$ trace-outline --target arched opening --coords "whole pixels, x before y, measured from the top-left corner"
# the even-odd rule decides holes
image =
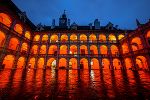
[[[96,35],[95,34],[91,34],[89,37],[90,42],[93,42],[97,40]]]
[[[91,63],[91,69],[99,69],[99,61],[95,58],[93,58],[90,63]]]
[[[137,57],[136,58],[136,68],[139,69],[148,69],[147,60],[144,56],[139,56]]]
[[[2,23],[8,27],[10,27],[12,22],[11,18],[6,14],[4,13],[0,13],[0,23]]]
[[[77,46],[76,45],[72,45],[71,47],[70,45],[70,54],[77,54]]]
[[[33,46],[32,46],[31,50],[31,54],[37,54],[38,47],[39,46],[35,45]]]
[[[104,34],[100,34],[99,37],[99,41],[102,42],[106,42],[106,36]]]
[[[14,50],[18,50],[19,44],[19,42],[17,38],[11,38],[9,43],[9,47],[7,48]]]
[[[115,58],[114,60],[113,58],[113,63],[114,69],[121,69],[121,61],[119,59]]]
[[[146,35],[147,40],[149,45],[150,45],[150,31],[148,31]]]
[[[111,48],[111,53],[114,55],[118,55],[119,54],[118,47],[116,45],[112,45]]]
[[[80,48],[80,54],[83,55],[88,54],[87,46],[83,45],[81,45]]]
[[[118,40],[122,40],[120,39],[124,38],[124,36],[125,35],[121,34],[118,36]]]
[[[129,52],[129,49],[127,43],[123,43],[122,48],[122,53],[124,54]]]
[[[3,68],[12,68],[14,63],[14,56],[12,55],[9,55],[5,56],[5,57],[3,61],[3,65],[6,66]]]
[[[52,58],[50,58],[47,62],[47,68],[54,69],[56,69],[56,59]]]
[[[25,63],[25,58],[24,57],[20,57],[18,60],[17,64],[17,68],[23,68],[23,67]]]
[[[69,62],[69,68],[73,69],[77,69],[77,59],[75,58],[71,58]]]
[[[61,58],[60,60],[59,58],[59,69],[66,69],[67,67],[67,60],[65,58]]]
[[[35,35],[33,41],[39,41],[40,39],[40,35]]]
[[[23,33],[23,29],[21,25],[20,24],[16,24],[14,27],[14,29],[17,33],[22,34]]]
[[[110,42],[116,42],[116,38],[115,35],[111,34],[110,34],[108,38]]]
[[[90,48],[90,54],[93,55],[93,56],[98,54],[98,51],[97,46],[93,45],[91,45]]]
[[[68,40],[68,36],[66,34],[62,34],[64,35],[61,35],[61,42],[67,42]]]
[[[66,45],[62,45],[60,48],[60,54],[67,54],[67,46]]]
[[[37,68],[44,68],[44,58],[39,58],[37,64]]]
[[[52,35],[50,38],[50,42],[53,42],[51,43],[56,42],[58,41],[58,36],[56,35]]]
[[[89,69],[88,66],[88,60],[86,58],[82,58],[80,61],[80,69]]]
[[[132,67],[132,63],[130,58],[126,58],[125,61],[126,70],[127,69],[131,69]]]
[[[131,42],[133,52],[134,51],[139,50],[143,48],[141,40],[139,37],[134,37],[136,38],[133,38]]]
[[[100,53],[104,55],[107,55],[108,53],[108,49],[106,45],[102,45],[101,47],[100,45]]]
[[[34,68],[35,64],[35,58],[30,58],[28,65],[28,68]]]
[[[42,45],[40,49],[40,54],[46,54],[46,45]]]
[[[70,37],[70,40],[73,41],[77,41],[77,35],[76,34],[72,34]]]
[[[26,31],[25,33],[25,37],[30,40],[31,36],[29,31]]]
[[[54,54],[56,57],[57,53],[57,46],[55,45],[51,45],[49,48],[48,54]]]
[[[21,48],[21,52],[26,53],[27,53],[28,47],[27,43],[23,43]]]
[[[44,42],[48,41],[48,35],[44,34],[46,35],[43,35],[42,40]]]
[[[87,36],[85,34],[81,34],[80,37],[80,41],[82,42],[86,42],[87,40]]]
[[[0,33],[0,47],[4,47],[3,46],[5,42],[5,38],[6,39],[5,35],[1,30]]]
[[[105,59],[102,59],[102,65],[103,69],[110,69],[110,62],[107,58],[103,58]]]

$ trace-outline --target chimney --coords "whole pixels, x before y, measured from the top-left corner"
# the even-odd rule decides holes
[[[100,21],[97,20],[99,19],[95,19],[94,24],[95,29],[100,29]]]

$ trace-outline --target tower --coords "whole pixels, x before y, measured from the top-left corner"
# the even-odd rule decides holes
[[[64,12],[60,18],[59,19],[59,26],[62,28],[67,28],[67,20],[68,20],[64,9]]]

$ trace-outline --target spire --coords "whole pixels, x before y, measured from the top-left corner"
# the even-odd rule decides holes
[[[62,16],[62,18],[66,18],[66,10],[64,10],[64,12]]]

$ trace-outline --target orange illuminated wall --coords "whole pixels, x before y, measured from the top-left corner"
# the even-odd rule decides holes
[[[4,13],[0,13],[0,23],[2,23],[7,26],[10,27],[12,22],[10,17],[6,14]]]

